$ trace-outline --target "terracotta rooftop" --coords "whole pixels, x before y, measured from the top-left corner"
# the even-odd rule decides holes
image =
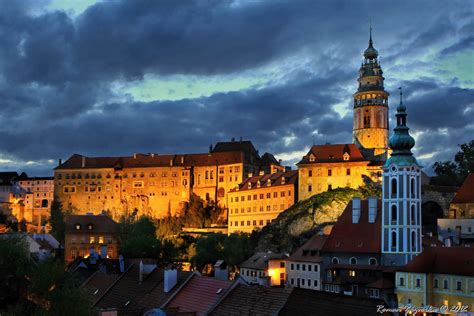
[[[239,163],[244,162],[243,152],[234,151],[236,152],[223,152],[194,154],[172,155],[144,154],[137,154],[133,156],[115,157],[89,157],[76,154],[73,155],[61,165],[55,168],[55,170],[78,169],[91,169],[108,168],[112,169],[135,168],[180,166],[184,167],[189,166],[206,166],[219,164],[219,165]]]
[[[417,256],[402,269],[399,271],[430,273],[455,275],[474,276],[474,249],[470,247],[433,247],[424,249],[422,253]]]
[[[278,313],[285,303],[292,291],[290,288],[266,287],[242,284],[237,284],[217,305],[210,313],[210,315],[277,315]]]
[[[274,259],[283,259],[287,258],[287,256],[283,254],[275,253],[268,251],[270,252],[258,252],[253,255],[248,259],[242,263],[240,264],[240,268],[254,269],[259,270],[266,270],[268,267],[268,261]]]
[[[297,165],[304,164],[328,163],[349,162],[359,162],[368,161],[362,154],[355,144],[328,144],[324,145],[313,145],[310,150],[302,159]],[[349,159],[345,161],[344,156],[345,152],[349,154]],[[312,156],[314,157],[314,162],[309,158]]]
[[[452,201],[452,203],[474,203],[474,173],[470,173],[465,180]]]
[[[65,218],[65,225],[66,233],[77,232],[113,233],[118,231],[118,224],[112,219],[106,215],[67,215]],[[81,228],[78,230],[75,226],[79,224]],[[88,228],[92,224],[92,229]]]
[[[96,271],[83,285],[86,290],[90,296],[94,305],[98,302],[98,301],[104,294],[113,284],[115,282],[119,279],[120,275],[118,274],[113,274],[103,273],[100,271]]]
[[[377,305],[386,305],[383,300],[377,299],[363,298],[333,293],[295,288],[294,288],[285,304],[279,314],[280,315],[287,315],[291,316],[296,315],[328,315],[335,316],[358,315],[390,315],[377,313]]]
[[[328,236],[320,235],[316,235],[311,238],[302,246],[291,255],[288,259],[288,261],[309,262],[321,262],[322,258],[320,252],[323,246],[326,241]]]
[[[102,309],[108,309],[113,308],[117,309],[120,315],[140,315],[146,311],[155,308],[159,308],[190,276],[191,272],[178,271],[177,279],[177,283],[173,289],[167,293],[164,292],[164,269],[155,268],[151,273],[144,276],[143,282],[139,283],[139,264],[133,264],[128,268],[112,286],[108,288],[102,296],[96,302],[95,306]]]
[[[270,179],[270,186],[274,186],[283,185],[293,184],[293,185],[297,182],[298,178],[298,170],[291,170],[293,171],[278,172],[271,174],[260,175],[247,178],[241,183],[239,185],[239,191],[243,191],[247,190],[263,188],[268,187],[268,182]],[[236,189],[232,189],[231,192],[237,191]],[[260,180],[260,187],[257,185]],[[283,183],[283,178],[285,179]]]
[[[165,303],[162,307],[167,308],[178,308],[179,313],[189,313],[193,312],[197,315],[206,315],[219,299],[221,299],[226,292],[231,287],[231,282],[208,277],[204,277],[196,274],[193,275],[175,294],[169,301]]]
[[[361,200],[361,214],[358,223],[352,223],[352,201],[348,203],[346,208],[339,218],[337,222],[334,226],[323,247],[323,252],[338,252],[361,253],[381,253],[381,219],[382,205],[380,200],[377,201],[377,214],[374,223],[369,223],[368,216],[368,200]]]

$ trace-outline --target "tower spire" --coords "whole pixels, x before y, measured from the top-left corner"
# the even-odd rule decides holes
[[[371,20],[369,20],[369,46],[372,46],[373,42],[372,41],[372,27]]]

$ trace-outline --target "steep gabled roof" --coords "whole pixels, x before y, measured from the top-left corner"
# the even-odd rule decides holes
[[[311,238],[302,246],[293,253],[288,259],[288,261],[309,262],[321,262],[322,258],[320,253],[326,241],[328,236],[322,235],[316,235]]]
[[[452,203],[474,203],[474,173],[470,173],[465,180],[452,201]]]
[[[195,274],[181,287],[178,289],[174,296],[161,307],[166,309],[171,308],[177,308],[179,313],[183,312],[188,313],[194,312],[197,315],[206,315],[215,304],[226,292],[230,287],[232,283],[228,281],[220,280],[209,277],[205,277]]]
[[[361,214],[358,223],[352,223],[352,201],[348,203],[347,207],[343,212],[334,226],[323,247],[323,252],[365,253],[381,253],[381,214],[382,210],[381,205],[381,200],[377,200],[377,214],[374,223],[369,223],[368,216],[368,200],[361,200]]]
[[[65,218],[65,225],[66,233],[75,232],[92,232],[96,233],[100,232],[107,233],[114,233],[118,231],[118,224],[114,220],[109,217],[105,215],[67,215]],[[77,224],[81,225],[79,231],[75,228]],[[92,230],[88,227],[92,223]]]
[[[431,247],[423,250],[423,252],[417,256],[402,269],[399,271],[419,273],[431,273],[455,275],[474,276],[474,250],[470,247]]]
[[[266,252],[257,252],[248,259],[242,263],[240,264],[240,268],[246,268],[260,270],[264,270],[268,268],[268,261],[274,259],[283,259],[288,257],[284,254],[276,253],[270,251]]]
[[[267,187],[268,182],[270,179],[270,185],[272,186],[294,184],[298,181],[298,170],[291,170],[293,171],[278,172],[271,174],[267,174],[255,176],[248,178],[244,179],[242,183],[239,184],[239,191],[242,191],[252,189],[258,189],[258,183],[260,180],[260,187]],[[237,191],[237,189],[231,189],[232,192]],[[283,178],[285,178],[284,183],[282,181]],[[250,187],[248,186],[250,182]]]
[[[316,145],[312,146],[308,153],[303,157],[301,161],[296,164],[298,165],[302,164],[323,163],[353,162],[363,162],[369,160],[365,159],[361,152],[355,144],[327,144],[325,145]],[[349,159],[344,161],[344,156],[345,152],[349,154]],[[312,155],[314,157],[314,161],[309,160]]]

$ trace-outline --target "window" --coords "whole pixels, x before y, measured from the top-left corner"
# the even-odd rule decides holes
[[[280,262],[280,268],[285,268],[285,262]]]
[[[353,258],[350,258],[350,264],[352,265],[356,265],[357,263],[357,259],[355,257],[351,257]]]
[[[377,265],[377,259],[375,258],[370,258],[369,261],[369,265]]]
[[[420,278],[417,278],[416,281],[416,287],[421,287],[421,282]]]
[[[314,281],[313,286],[316,287],[318,286],[318,281],[316,280],[312,280]]]
[[[456,289],[457,291],[461,291],[462,289],[462,282],[461,281],[457,281],[456,285]]]
[[[400,277],[399,280],[399,285],[401,286],[405,286],[405,281],[403,277]]]
[[[445,278],[443,286],[444,289],[449,289],[448,279],[447,281]]]
[[[396,231],[392,231],[391,236],[391,246],[392,250],[396,250],[397,242],[397,235]]]
[[[339,261],[337,257],[333,257],[331,261],[333,265],[334,264],[338,264],[339,262]]]
[[[300,265],[298,264],[296,264],[296,270],[299,271],[300,269]]]
[[[439,286],[439,284],[438,279],[434,279],[434,288],[438,288]]]
[[[391,192],[392,198],[396,196],[397,194],[397,181],[394,177],[391,181]]]
[[[306,271],[306,265],[304,264],[302,264],[302,271]]]
[[[411,236],[411,241],[412,251],[416,251],[416,245],[417,241],[416,238],[416,232],[413,230],[412,229]]]
[[[415,180],[412,178],[410,182],[411,196],[413,199],[415,196]]]
[[[133,186],[135,188],[141,188],[145,185],[143,185],[143,181],[134,181]]]
[[[313,174],[311,169],[310,171],[309,169],[308,173],[308,177],[312,177]]]
[[[89,243],[91,244],[95,243],[95,236],[90,236]]]
[[[292,263],[290,267],[291,270],[294,270],[294,264]]]
[[[379,289],[369,289],[369,297],[375,298],[379,298]]]
[[[349,176],[351,175],[351,171],[350,168],[347,168],[346,171],[346,175]]]
[[[355,277],[356,273],[355,270],[349,270],[349,276],[354,277]]]
[[[314,265],[314,272],[318,272],[318,265]]]
[[[328,176],[332,176],[332,169],[328,169]]]
[[[397,222],[397,209],[396,205],[393,204],[391,207],[391,221],[393,222]]]
[[[312,192],[312,185],[308,185],[308,192]]]
[[[328,184],[328,191],[331,191],[332,189],[332,184]]]

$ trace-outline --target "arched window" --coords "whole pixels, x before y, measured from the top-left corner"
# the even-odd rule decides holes
[[[416,251],[416,242],[417,244],[416,235],[416,231],[414,230],[412,230],[411,235],[411,245],[412,251]]]
[[[414,204],[411,205],[410,214],[411,224],[415,224],[416,222],[416,209]]]
[[[48,207],[48,200],[47,199],[43,199],[41,203],[41,207],[44,208]]]
[[[331,261],[333,265],[334,264],[338,264],[339,262],[339,261],[337,257],[333,257]]]
[[[355,257],[351,257],[350,260],[350,264],[352,265],[356,265],[357,263],[357,259]]]
[[[369,265],[377,265],[377,259],[372,257],[372,258],[369,259]]]
[[[413,177],[410,182],[411,197],[414,198],[415,196],[415,181]]]
[[[392,197],[395,197],[397,194],[397,181],[394,177],[391,181],[391,193]]]
[[[392,231],[391,234],[391,247],[394,251],[396,249],[397,241],[397,235],[396,231]]]
[[[379,111],[377,117],[377,123],[378,127],[383,128],[384,126],[384,116],[383,111]]]
[[[392,205],[391,208],[391,221],[393,222],[397,222],[397,207],[396,205]]]

